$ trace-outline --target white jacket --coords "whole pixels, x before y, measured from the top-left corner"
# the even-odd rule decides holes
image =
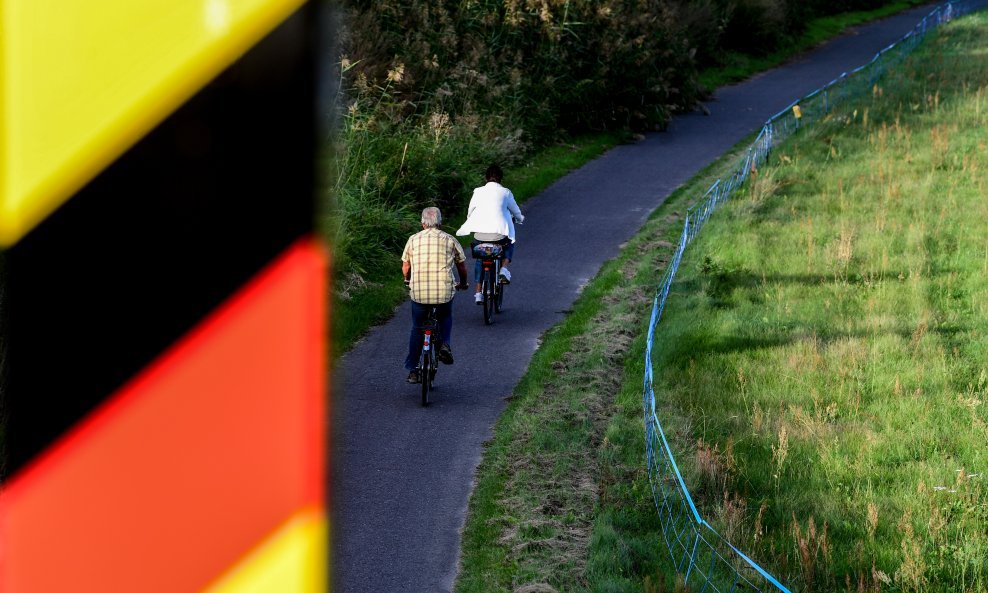
[[[488,233],[505,235],[515,242],[515,230],[512,217],[523,223],[524,218],[511,191],[494,181],[475,189],[468,208],[468,217],[464,224],[456,231],[456,235],[466,235],[472,233]]]

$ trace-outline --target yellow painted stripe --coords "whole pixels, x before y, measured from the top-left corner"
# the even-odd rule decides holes
[[[304,0],[1,0],[0,5],[0,248],[14,243],[135,142],[303,4]]]
[[[306,511],[295,516],[203,593],[323,593],[327,591],[328,530],[325,515],[320,511]]]

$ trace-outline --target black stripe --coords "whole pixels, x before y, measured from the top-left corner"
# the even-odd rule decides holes
[[[192,327],[294,241],[313,229],[315,118],[315,19],[309,7],[293,15],[6,253],[6,297],[2,340],[7,348],[5,393],[7,473],[17,470]]]

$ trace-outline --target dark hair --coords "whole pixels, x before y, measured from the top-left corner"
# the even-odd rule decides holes
[[[492,164],[486,169],[485,176],[486,181],[492,181],[500,183],[503,178],[503,172],[499,166],[495,164]]]

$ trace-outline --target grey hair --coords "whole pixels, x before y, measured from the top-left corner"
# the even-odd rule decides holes
[[[438,228],[442,223],[442,216],[439,208],[435,207],[427,207],[422,211],[421,218],[421,224],[430,228]]]

